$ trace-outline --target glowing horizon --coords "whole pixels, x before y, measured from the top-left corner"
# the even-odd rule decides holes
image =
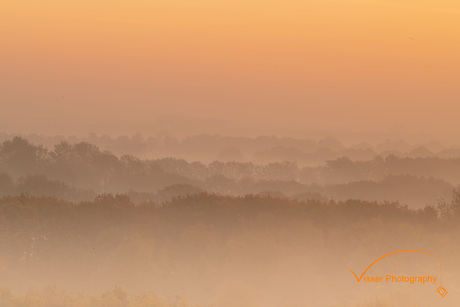
[[[72,122],[75,126],[103,122],[109,127],[147,124],[153,115],[164,114],[219,118],[233,123],[266,127],[289,125],[298,129],[319,129],[361,131],[388,131],[397,127],[415,132],[426,132],[445,137],[454,137],[459,110],[460,32],[460,3],[456,1],[385,1],[290,1],[281,3],[276,1],[137,1],[58,1],[6,0],[0,6],[0,23],[2,42],[1,98],[5,106],[0,118],[2,131],[40,131],[39,122]]]

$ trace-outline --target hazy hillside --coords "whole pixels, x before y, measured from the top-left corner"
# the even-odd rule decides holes
[[[195,194],[203,191],[224,195],[242,196],[248,194],[272,194],[298,199],[330,199],[334,200],[361,199],[369,201],[398,201],[413,208],[421,208],[427,205],[435,205],[442,199],[449,198],[452,189],[460,183],[460,159],[433,157],[419,158],[399,157],[392,155],[386,157],[376,156],[369,160],[352,161],[348,156],[326,161],[314,167],[302,166],[296,161],[286,160],[278,162],[260,163],[216,160],[206,163],[175,158],[166,156],[156,159],[141,159],[132,155],[119,156],[86,142],[70,143],[64,140],[49,148],[43,145],[34,144],[24,138],[16,137],[0,144],[0,195],[19,195],[23,193],[38,196],[47,195],[74,201],[92,200],[97,195],[103,193],[119,193],[128,195],[136,203],[151,201],[161,203],[179,195]]]

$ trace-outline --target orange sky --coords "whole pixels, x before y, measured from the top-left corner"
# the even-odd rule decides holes
[[[74,133],[90,131],[115,134],[141,132],[148,134],[149,121],[161,114],[222,119],[235,126],[258,127],[261,132],[271,133],[288,129],[355,131],[416,131],[428,132],[440,137],[453,138],[459,129],[460,97],[460,1],[407,0],[287,0],[283,1],[257,0],[77,0],[1,0],[0,5],[0,131],[18,132]]]

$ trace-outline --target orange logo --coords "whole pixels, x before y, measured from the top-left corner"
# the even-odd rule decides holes
[[[358,282],[364,281],[365,282],[383,282],[384,278],[383,276],[371,277],[363,277],[366,272],[375,264],[379,261],[386,257],[393,255],[397,253],[406,252],[415,252],[427,254],[438,259],[440,262],[440,285],[436,291],[443,297],[447,296],[447,291],[442,285],[442,260],[438,257],[432,254],[423,251],[415,250],[401,250],[394,252],[390,253],[381,257],[376,260],[366,268],[359,278],[351,269],[349,269],[353,274]],[[429,282],[435,284],[438,278],[434,276],[400,276],[386,275],[385,282],[406,282],[412,284],[417,282],[420,283],[424,283]]]
[[[436,291],[443,297],[445,297],[447,295],[447,291],[444,287],[440,286]]]

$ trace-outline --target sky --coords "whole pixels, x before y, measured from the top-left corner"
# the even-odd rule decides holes
[[[110,134],[153,133],[171,118],[187,133],[205,132],[241,135],[247,133],[286,135],[294,131],[310,131],[426,133],[442,139],[454,140],[460,127],[460,2],[456,0],[263,0],[65,0],[1,0],[0,8],[0,131],[11,133],[77,134],[84,133]]]

